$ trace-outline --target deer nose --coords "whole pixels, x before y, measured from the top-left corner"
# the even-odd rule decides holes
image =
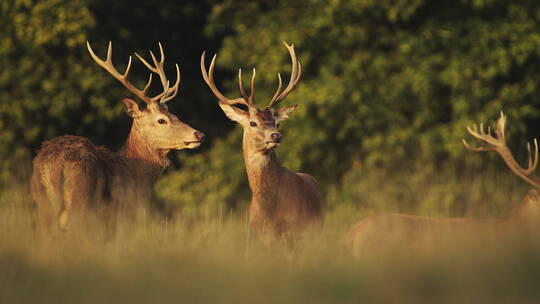
[[[194,134],[194,135],[197,139],[198,140],[202,142],[204,140],[205,136],[205,134],[199,131],[196,131]]]
[[[280,133],[271,133],[270,137],[274,142],[279,143],[281,141],[281,137],[282,137]]]

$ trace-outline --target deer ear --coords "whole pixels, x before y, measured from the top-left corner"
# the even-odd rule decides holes
[[[291,105],[293,106],[279,108],[276,112],[276,115],[275,120],[278,121],[282,121],[287,120],[292,113],[296,110],[297,106],[298,105]]]
[[[229,119],[234,121],[241,122],[247,119],[248,115],[246,112],[238,108],[220,101],[218,101],[219,105],[225,114]]]
[[[122,101],[122,102],[124,105],[124,109],[125,111],[130,117],[135,118],[140,117],[142,114],[137,103],[133,100],[128,98],[124,98]]]

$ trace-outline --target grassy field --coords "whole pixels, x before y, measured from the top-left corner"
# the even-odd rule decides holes
[[[135,222],[122,222],[115,239],[108,242],[101,241],[102,226],[96,223],[84,231],[72,231],[55,240],[43,239],[35,228],[35,211],[25,187],[4,189],[0,195],[0,303],[367,303],[538,303],[540,299],[540,240],[503,240],[499,243],[462,248],[449,244],[436,250],[409,252],[406,248],[384,255],[372,253],[355,260],[345,246],[345,234],[354,221],[369,214],[400,211],[437,216],[454,215],[460,212],[467,215],[505,217],[527,188],[504,171],[494,178],[449,176],[437,178],[422,178],[412,173],[405,178],[392,178],[382,173],[346,177],[344,184],[349,190],[336,189],[328,194],[328,209],[322,230],[310,231],[291,248],[279,242],[271,245],[258,241],[250,231],[243,211],[206,218],[185,218],[181,216],[169,219],[145,213]],[[471,210],[455,211],[455,202],[467,195],[471,196]],[[415,201],[415,205],[390,202],[390,200]],[[487,198],[494,201],[481,203]],[[451,199],[446,197],[453,190]]]

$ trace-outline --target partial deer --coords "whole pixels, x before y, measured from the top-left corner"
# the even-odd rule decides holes
[[[270,231],[281,237],[288,237],[291,232],[297,233],[305,229],[308,224],[321,220],[322,214],[322,200],[319,193],[316,180],[310,175],[303,173],[295,173],[281,166],[276,159],[275,149],[280,145],[282,136],[279,131],[280,123],[290,117],[298,105],[277,108],[278,104],[294,89],[300,80],[301,68],[293,47],[284,43],[290,55],[292,62],[291,78],[287,87],[282,92],[282,79],[278,73],[278,88],[267,106],[261,111],[254,102],[254,92],[255,68],[252,73],[250,95],[248,96],[243,88],[241,68],[238,75],[239,85],[241,97],[234,99],[226,98],[217,88],[213,80],[213,76],[216,54],[212,59],[208,73],[205,64],[205,52],[201,57],[201,69],[204,80],[218,99],[219,105],[228,118],[239,123],[243,128],[243,152],[248,179],[252,194],[252,198],[249,211],[251,227],[258,231]],[[234,105],[246,106],[246,111]]]
[[[402,245],[410,246],[419,244],[431,246],[441,244],[445,241],[457,238],[466,238],[472,235],[485,237],[488,233],[496,237],[509,232],[530,232],[532,227],[539,224],[540,214],[540,178],[533,174],[538,164],[538,144],[534,139],[534,152],[531,153],[530,144],[527,144],[529,155],[528,168],[522,168],[515,159],[507,145],[505,131],[506,117],[501,113],[494,136],[489,126],[486,131],[481,123],[479,129],[476,124],[471,127],[467,127],[468,132],[474,137],[488,144],[480,147],[472,147],[464,139],[463,142],[466,148],[473,151],[492,151],[497,152],[512,171],[521,178],[533,186],[529,191],[519,206],[515,209],[510,217],[503,220],[464,218],[433,218],[400,214],[386,214],[367,217],[356,224],[348,233],[347,245],[357,254],[373,248],[384,248],[385,246]]]
[[[134,100],[127,98],[122,100],[126,112],[133,120],[131,130],[121,152],[114,153],[103,147],[96,146],[87,138],[68,135],[55,138],[44,142],[33,162],[33,172],[31,180],[31,192],[37,206],[42,229],[47,233],[68,229],[73,210],[80,214],[86,208],[102,209],[106,207],[105,213],[113,213],[122,205],[127,209],[149,198],[153,184],[170,162],[167,155],[170,150],[192,149],[198,147],[204,139],[204,134],[188,125],[169,112],[166,103],[174,98],[177,94],[180,82],[180,70],[176,64],[176,83],[171,87],[164,71],[165,55],[160,43],[159,47],[161,55],[159,62],[151,51],[153,66],[136,53],[137,58],[152,72],[145,87],[141,91],[127,80],[131,65],[131,55],[126,70],[122,75],[112,64],[112,45],[109,41],[106,61],[101,60],[94,52],[87,41],[88,51],[95,62],[123,84],[128,90],[146,104],[146,108],[140,108]],[[152,73],[158,74],[164,91],[154,96],[146,96],[152,82]],[[104,216],[115,216],[108,214]]]

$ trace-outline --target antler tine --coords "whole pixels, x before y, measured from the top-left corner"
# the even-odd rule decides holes
[[[128,64],[124,73],[122,76],[124,79],[127,78],[127,74],[128,75],[131,68],[132,61],[132,57],[130,56],[129,55]]]
[[[502,138],[498,135],[495,138],[490,132],[486,133],[483,126],[483,122],[482,124],[481,122],[479,130],[476,124],[473,124],[473,127],[468,126],[466,127],[468,132],[474,137],[475,137],[480,140],[484,141],[494,146],[504,146],[505,144],[504,138]],[[499,134],[500,130],[499,131],[499,127],[495,133]]]
[[[155,73],[158,73],[160,67],[163,67],[165,58],[164,52],[162,46],[160,42],[158,42],[158,45],[160,49],[160,61],[158,62],[155,56],[151,50],[149,52],[151,56],[154,66],[153,66],[147,62],[144,58],[137,53],[135,51],[135,54],[142,63],[150,70]]]
[[[157,74],[160,78],[163,88],[163,93],[159,94],[151,99],[156,102],[159,98],[160,103],[164,103],[170,100],[176,96],[180,82],[181,78],[179,68],[177,63],[176,65],[177,75],[177,79],[173,87],[169,87],[167,78],[164,70],[165,54],[161,43],[159,41],[158,44],[160,51],[160,60],[158,61],[152,51],[150,51],[150,55],[152,59],[154,65],[149,64],[144,58],[137,53],[135,53],[136,57],[152,72]]]
[[[160,51],[161,53],[161,57],[159,63],[157,60],[152,51],[150,51],[150,54],[155,67],[156,66],[158,71],[163,73],[161,73],[159,74],[163,85],[165,84],[167,80],[166,77],[161,77],[161,75],[165,76],[164,73],[164,60],[163,62],[164,57],[163,50],[160,42],[159,44]]]
[[[152,72],[151,74],[150,72],[148,81],[147,83],[143,89],[142,91],[145,96],[147,92],[151,85],[152,79]]]
[[[528,167],[526,171],[525,169],[525,174],[529,175],[533,173],[536,169],[538,164],[538,144],[536,139],[534,139],[534,152],[531,151],[530,145],[529,141],[527,144],[528,158]]]
[[[466,127],[468,132],[473,136],[479,139],[484,141],[488,141],[488,140],[493,137],[489,134],[491,134],[491,129],[492,128],[488,127],[487,134],[484,132],[483,123],[480,123],[480,127],[479,127],[475,124],[474,123],[472,127],[470,126]],[[493,148],[484,146],[476,147],[471,146],[465,139],[462,139],[464,146],[468,149],[472,151],[478,152],[483,151],[492,151],[495,149]]]
[[[254,100],[254,83],[256,72],[254,67],[253,69],[252,77],[251,81],[250,96],[248,97],[243,86],[242,75],[242,71],[243,70],[239,69],[238,77],[239,85],[240,92],[242,96],[246,101],[247,103],[252,104],[253,104]]]
[[[280,94],[281,93],[282,85],[282,79],[280,75],[280,73],[278,73],[278,87],[275,93],[270,102],[270,106],[272,106],[274,102]]]
[[[504,141],[506,140],[505,129],[506,121],[506,117],[503,112],[502,110],[500,113],[500,116],[497,122],[497,128],[496,132],[499,139],[500,138]]]
[[[249,99],[252,104],[254,102],[255,88],[254,83],[256,75],[256,70],[254,67],[253,69],[251,82],[250,95]]]
[[[247,98],[243,85],[242,76],[242,71],[240,67],[238,74],[238,79],[240,92],[242,96],[242,97]]]
[[[278,85],[278,89],[276,93],[270,102],[269,107],[275,106],[280,102],[295,88],[299,81],[301,76],[301,67],[300,63],[297,59],[294,49],[294,45],[289,45],[285,42],[283,42],[289,52],[291,59],[292,63],[292,67],[290,79],[289,83],[285,89],[280,94],[281,85]],[[281,83],[281,80],[279,76],[278,77]]]
[[[131,56],[130,56],[126,70],[123,74],[119,73],[112,63],[112,42],[108,43],[107,57],[105,61],[101,60],[94,52],[89,42],[87,40],[87,48],[92,59],[100,66],[110,73],[114,77],[122,83],[127,89],[138,97],[146,103],[152,103],[153,99],[145,95],[147,90],[151,83],[151,76],[144,90],[140,90],[135,87],[127,80],[128,76],[131,66]]]
[[[495,137],[488,133],[489,134],[484,133],[482,123],[480,126],[480,131],[477,130],[476,125],[472,128],[468,126],[467,129],[471,135],[489,144],[489,146],[479,147],[472,147],[463,139],[463,143],[465,147],[473,151],[496,151],[502,158],[511,171],[530,184],[537,188],[540,188],[540,178],[532,174],[538,166],[538,156],[539,150],[537,140],[534,140],[534,152],[532,152],[530,143],[527,143],[528,159],[528,167],[525,169],[518,163],[512,154],[506,143],[505,127],[506,121],[506,117],[502,111],[497,123],[497,127],[495,131]]]
[[[206,70],[205,59],[205,51],[202,52],[200,63],[201,71],[203,78],[215,96],[221,101],[225,103],[230,105],[239,104],[243,104],[249,107],[249,104],[242,98],[232,100],[224,96],[217,88],[214,82],[213,78],[213,74],[215,66],[215,61],[217,57],[217,54],[214,55],[210,64],[209,71]],[[243,90],[243,87],[240,89]]]
[[[462,142],[466,148],[472,151],[478,152],[487,151],[491,151],[495,150],[493,148],[485,147],[486,146],[475,147],[471,146],[465,139],[462,139]]]
[[[176,97],[179,87],[181,80],[181,75],[180,70],[178,64],[176,64],[177,79],[174,85],[174,86],[167,90],[165,91],[168,91],[167,96],[163,96],[160,101],[160,103],[165,103]],[[167,88],[169,84],[169,83],[167,80]]]
[[[165,59],[165,55],[161,42],[158,42],[158,44],[160,51],[160,64],[162,64],[163,66]],[[152,57],[154,58],[153,55]]]

